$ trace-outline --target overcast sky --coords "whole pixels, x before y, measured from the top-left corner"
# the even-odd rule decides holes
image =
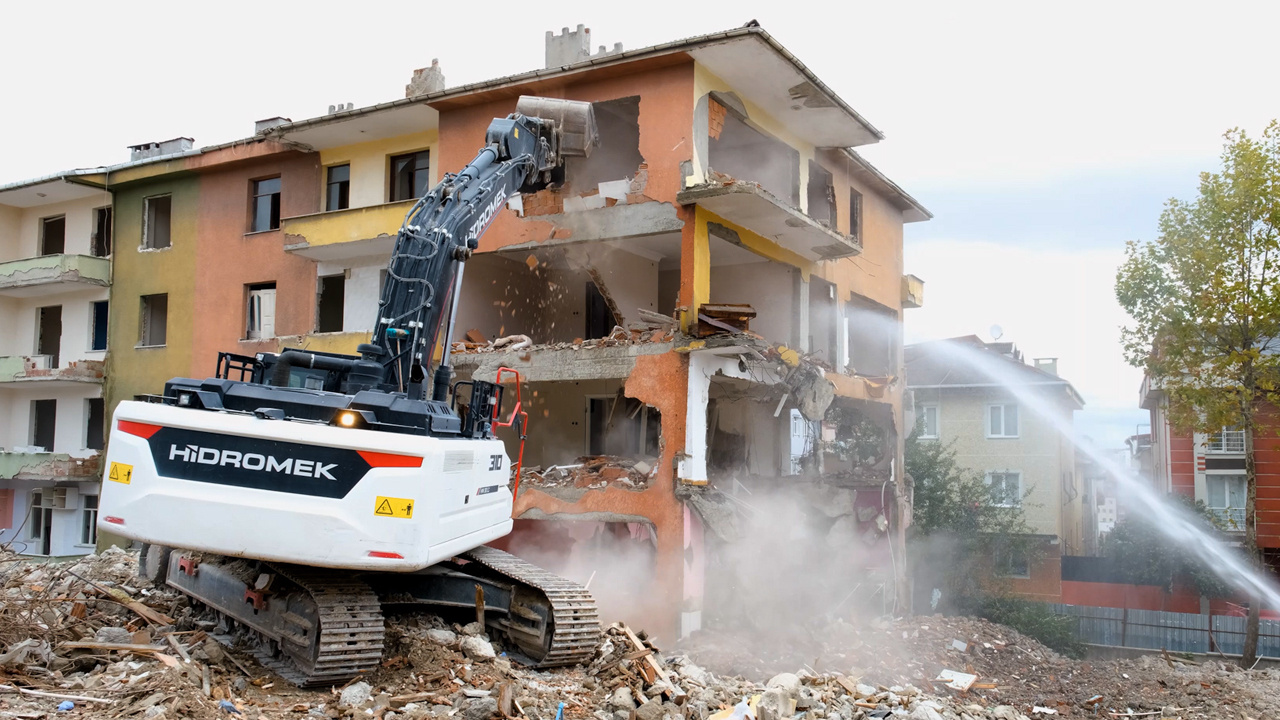
[[[439,58],[450,87],[542,67],[545,31],[585,23],[597,45],[622,42],[628,50],[758,21],[887,136],[882,143],[859,150],[934,212],[934,221],[907,226],[907,269],[926,280],[926,307],[908,312],[908,340],[975,333],[986,337],[995,323],[1030,356],[1054,356],[1089,403],[1077,426],[1104,446],[1118,447],[1145,417],[1135,406],[1140,374],[1124,365],[1117,342],[1122,315],[1111,289],[1125,239],[1152,239],[1163,200],[1171,196],[1192,197],[1198,171],[1216,168],[1222,133],[1235,125],[1256,132],[1279,113],[1272,76],[1279,3],[976,3],[937,2],[533,3],[366,2],[28,3],[8,8],[0,53],[5,133],[0,145],[0,184],[71,168],[125,161],[127,145],[185,135],[203,146],[251,135],[254,120],[279,115],[300,119],[323,114],[330,104],[352,102],[358,107],[401,97],[412,70]]]

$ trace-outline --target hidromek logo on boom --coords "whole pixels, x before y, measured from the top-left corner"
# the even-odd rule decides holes
[[[338,464],[326,464],[318,461],[287,458],[282,461],[272,456],[188,445],[182,447],[170,444],[169,459],[208,465],[228,466],[247,470],[291,474],[303,477],[336,479],[329,471]]]

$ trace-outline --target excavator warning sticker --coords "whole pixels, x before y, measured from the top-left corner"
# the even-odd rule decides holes
[[[125,484],[130,484],[133,466],[117,462],[111,462],[110,469],[108,476],[109,480]]]
[[[377,496],[375,500],[375,515],[385,517],[408,518],[412,518],[414,500],[410,499],[389,497]]]

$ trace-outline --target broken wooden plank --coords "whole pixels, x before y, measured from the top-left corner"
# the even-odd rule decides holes
[[[52,693],[32,690],[21,687],[6,685],[0,685],[0,692],[15,692],[31,696],[55,699],[97,703],[106,704],[111,704],[115,700],[83,696]]]
[[[394,709],[400,709],[409,704],[434,699],[438,694],[434,692],[420,692],[405,695],[393,696],[389,701],[390,706]]]
[[[187,651],[179,642],[173,634],[167,634],[166,639],[171,646],[178,654],[184,662],[189,663],[191,662],[191,657]]]
[[[60,644],[61,647],[69,649],[86,649],[129,652],[153,653],[158,652],[162,649],[152,645],[125,643],[114,643],[91,641],[68,641]]]
[[[855,682],[844,676],[837,676],[836,680],[850,695],[857,696],[857,691],[856,682]]]

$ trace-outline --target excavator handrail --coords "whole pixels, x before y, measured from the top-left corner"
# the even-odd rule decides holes
[[[513,505],[513,515],[515,501],[518,496],[518,491],[520,482],[525,442],[527,435],[527,426],[528,414],[522,408],[521,388],[522,378],[519,371],[504,366],[499,368],[494,383],[501,386],[504,374],[515,375],[516,401],[509,418],[506,422],[500,421],[498,414],[500,409],[495,404],[493,422],[493,430],[502,427],[515,427],[519,435],[520,445],[515,471],[515,482],[512,489]]]

